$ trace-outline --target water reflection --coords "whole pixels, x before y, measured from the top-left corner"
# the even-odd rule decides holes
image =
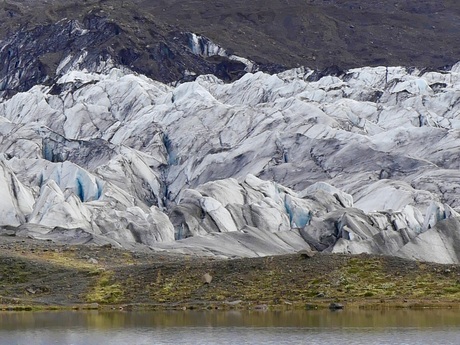
[[[335,312],[324,311],[185,311],[143,312],[103,312],[93,311],[83,312],[79,311],[59,312],[0,312],[0,329],[5,330],[40,328],[69,328],[82,327],[100,329],[151,327],[157,328],[164,327],[279,327],[347,328],[354,327],[366,328],[399,327],[460,327],[460,310],[438,310],[389,310],[375,311],[347,310]]]
[[[345,310],[340,312],[320,311],[286,311],[282,312],[260,311],[218,311],[124,312],[8,312],[0,313],[0,344],[99,344],[105,344],[110,340],[110,345],[127,344],[214,344],[218,343],[235,344],[293,344],[297,343],[322,344],[332,341],[348,344],[451,344],[457,344],[460,337],[460,314],[458,310],[408,310],[374,311]]]

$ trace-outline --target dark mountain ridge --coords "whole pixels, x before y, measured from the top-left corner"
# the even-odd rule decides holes
[[[124,66],[163,82],[172,82],[189,77],[189,72],[200,74],[213,73],[225,80],[232,80],[244,74],[244,66],[223,56],[216,58],[193,54],[190,48],[190,37],[185,33],[192,32],[207,37],[230,53],[250,59],[262,70],[271,72],[302,65],[319,70],[335,65],[345,69],[362,66],[393,65],[439,68],[451,65],[460,59],[460,5],[459,1],[405,0],[369,2],[360,0],[350,1],[303,0],[251,1],[190,1],[180,0],[158,1],[128,0],[97,1],[87,0],[76,3],[67,0],[42,2],[10,0],[0,3],[0,59],[3,63],[0,72],[0,91],[12,94],[29,89],[33,85],[53,80],[58,66],[63,59],[71,55],[76,59],[84,51],[85,55],[82,67],[96,69],[109,58],[114,65]]]

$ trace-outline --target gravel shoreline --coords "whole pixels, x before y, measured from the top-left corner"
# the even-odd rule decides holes
[[[404,260],[399,258],[370,255],[344,255],[318,254],[311,258],[297,254],[258,258],[247,258],[227,260],[149,252],[135,252],[109,247],[59,245],[49,242],[21,238],[0,236],[0,310],[78,309],[162,310],[167,309],[272,309],[278,310],[305,308],[309,309],[326,308],[332,303],[341,303],[347,308],[460,308],[460,267],[456,265],[444,265]]]

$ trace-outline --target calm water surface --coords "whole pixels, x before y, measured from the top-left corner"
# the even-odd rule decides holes
[[[343,311],[339,312],[321,311],[308,311],[276,312],[267,311],[239,312],[235,311],[227,312],[97,312],[10,312],[0,313],[0,345],[34,345],[67,344],[82,345],[161,344],[311,344],[320,344],[333,343],[362,345],[377,344],[460,344],[460,311],[452,310],[427,310],[423,311],[405,310],[395,311]]]

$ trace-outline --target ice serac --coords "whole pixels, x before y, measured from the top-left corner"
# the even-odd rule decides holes
[[[16,226],[26,222],[26,217],[31,213],[34,201],[31,191],[20,182],[13,173],[4,163],[4,158],[0,157],[0,189],[1,193],[0,204],[0,225],[11,225]]]
[[[248,73],[232,83],[224,83],[214,75],[199,76],[193,81],[176,85],[166,85],[124,69],[107,69],[101,74],[63,66],[58,79],[50,85],[37,85],[0,102],[0,151],[3,155],[0,166],[2,189],[2,226],[14,230],[17,235],[83,243],[107,243],[132,248],[144,246],[159,250],[228,257],[269,255],[293,252],[306,248],[320,251],[354,253],[376,253],[443,262],[457,262],[460,174],[459,145],[460,131],[460,63],[448,71],[426,71],[396,67],[357,68],[338,75],[324,75],[302,67],[274,75],[259,72]],[[191,53],[209,57],[214,54],[223,57],[225,52],[204,38],[187,35]]]
[[[458,263],[460,260],[460,236],[459,227],[460,225],[458,217],[454,218],[450,218],[439,222],[432,228],[414,238],[397,252],[396,255],[406,258],[420,260],[428,260],[447,264]]]
[[[74,193],[66,193],[61,190],[54,180],[48,180],[41,188],[39,196],[36,201],[34,211],[30,214],[30,218],[29,222],[33,224],[40,224],[52,228],[56,226],[59,226],[64,223],[66,228],[77,228],[75,227],[88,228],[90,225],[90,213]]]

